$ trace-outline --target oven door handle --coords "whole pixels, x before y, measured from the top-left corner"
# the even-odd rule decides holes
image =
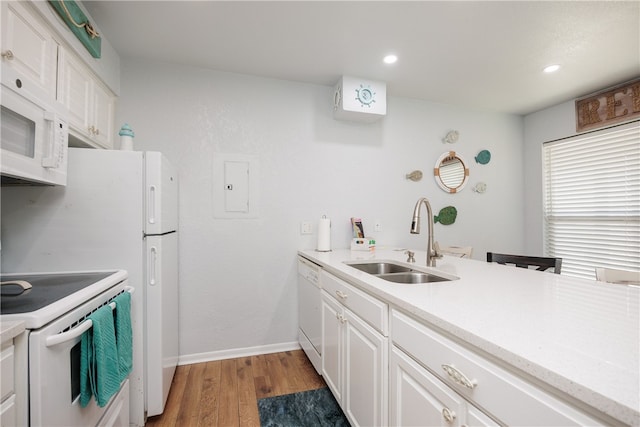
[[[93,324],[92,320],[88,319],[83,322],[78,326],[66,332],[61,333],[50,336],[46,338],[46,347],[52,347],[60,344],[74,339],[80,336],[85,332],[91,328]],[[133,295],[135,289],[129,286],[125,286],[124,290],[129,293]],[[112,302],[108,304],[112,310],[115,308],[115,304],[116,303]]]

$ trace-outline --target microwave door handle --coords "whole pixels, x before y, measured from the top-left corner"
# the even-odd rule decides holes
[[[47,128],[45,134],[47,155],[42,157],[42,166],[46,168],[55,168],[59,167],[62,155],[64,141],[59,138],[55,128],[57,122],[58,122],[56,114],[48,111],[44,113],[44,119],[47,123]]]

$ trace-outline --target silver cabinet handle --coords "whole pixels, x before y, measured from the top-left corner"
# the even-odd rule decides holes
[[[336,318],[337,318],[339,322],[344,324],[346,321],[346,319],[342,314],[338,313],[336,314]]]
[[[342,299],[346,299],[348,296],[349,295],[339,290],[337,290],[336,293],[337,296]]]
[[[6,50],[8,51],[3,52],[0,54],[3,59],[12,60],[14,57],[14,55],[11,50]]]
[[[456,416],[455,412],[453,411],[452,411],[446,407],[445,406],[442,410],[442,413],[443,417],[447,423],[452,423],[454,420]]]
[[[470,380],[460,371],[453,366],[447,364],[443,364],[442,367],[452,381],[469,389],[473,390],[477,384],[477,380]]]

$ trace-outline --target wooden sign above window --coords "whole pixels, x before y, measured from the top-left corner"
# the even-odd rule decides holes
[[[634,80],[621,85],[575,101],[576,109],[576,131],[579,132],[595,129],[640,117],[640,78]]]

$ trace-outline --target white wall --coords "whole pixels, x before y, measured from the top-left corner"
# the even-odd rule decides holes
[[[522,150],[523,128],[522,117],[476,112],[418,100],[388,98],[388,116],[374,124],[339,122],[332,118],[332,88],[137,60],[123,60],[121,97],[118,102],[117,123],[128,122],[135,131],[134,148],[138,150],[161,150],[180,170],[180,272],[181,352],[182,356],[296,341],[297,316],[295,255],[298,248],[314,248],[316,236],[300,236],[300,221],[311,220],[315,224],[324,213],[332,219],[332,245],[336,248],[349,246],[351,215],[364,219],[365,232],[377,238],[379,244],[425,249],[426,235],[409,235],[412,208],[419,197],[428,196],[435,212],[449,204],[459,208],[457,223],[450,226],[435,225],[435,237],[443,244],[474,245],[476,259],[483,259],[486,250],[520,251],[524,248]],[[214,153],[237,153],[255,155],[260,163],[259,219],[213,219],[212,168]],[[452,195],[439,190],[431,175],[436,158],[445,150],[453,149],[464,155],[470,166],[470,183],[460,194]],[[490,149],[493,156],[489,165],[477,165],[472,158],[482,149]],[[460,131],[460,140],[454,145],[445,145],[440,140],[451,129]],[[418,183],[406,180],[405,174],[420,168],[426,176]],[[489,190],[481,195],[470,191],[477,181],[486,181]],[[380,220],[383,231],[373,234],[373,221]]]
[[[458,219],[452,226],[435,225],[435,237],[442,245],[473,245],[476,259],[484,260],[486,250],[520,252],[525,248],[523,152],[523,119],[518,116],[484,113],[424,101],[389,97],[387,117],[373,125],[337,121],[332,118],[332,88],[138,60],[123,60],[117,124],[129,123],[135,131],[134,149],[162,151],[179,169],[180,189],[180,352],[184,361],[231,355],[237,350],[296,342],[297,328],[296,250],[315,247],[316,235],[300,236],[300,221],[312,221],[315,227],[322,214],[332,219],[332,247],[347,248],[351,239],[350,216],[363,217],[366,235],[375,237],[379,245],[426,249],[426,226],[422,235],[409,235],[412,210],[419,197],[427,196],[436,212],[449,204],[458,208]],[[259,163],[258,219],[214,219],[213,212],[212,164],[215,153],[235,153],[255,156]],[[454,149],[466,159],[470,169],[469,185],[458,194],[443,193],[433,180],[433,165],[441,153]],[[474,157],[481,149],[491,150],[492,158],[488,165],[475,164]],[[453,145],[442,144],[441,139],[452,129],[460,131],[459,141]],[[418,168],[426,175],[419,183],[406,180],[405,175]],[[481,180],[489,186],[485,195],[472,192],[470,188]],[[373,222],[380,221],[383,231],[374,234]],[[12,229],[11,224],[2,223],[5,233]]]
[[[573,100],[524,116],[524,147],[525,215],[524,219],[525,229],[525,253],[533,255],[544,255],[543,230],[543,205],[542,146],[545,142],[575,135],[575,103]]]

